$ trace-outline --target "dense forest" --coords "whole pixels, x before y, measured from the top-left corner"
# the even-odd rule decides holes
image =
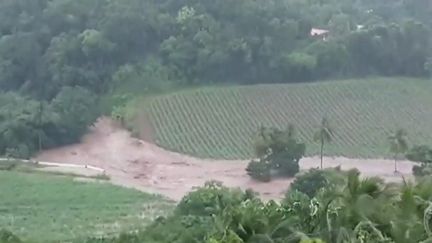
[[[37,150],[76,141],[97,117],[100,110],[97,102],[101,96],[110,94],[119,87],[131,85],[138,92],[156,92],[167,87],[227,83],[271,83],[300,82],[334,78],[374,75],[425,77],[432,71],[431,49],[432,3],[426,0],[373,1],[367,0],[272,0],[266,1],[206,0],[4,0],[0,2],[0,153],[16,157],[27,157]],[[328,37],[310,36],[313,28],[328,31]]]

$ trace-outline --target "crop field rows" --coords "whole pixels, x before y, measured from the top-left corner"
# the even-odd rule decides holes
[[[432,83],[426,80],[396,78],[389,79],[352,80],[301,84],[286,84],[220,87],[190,90],[157,97],[146,101],[143,106],[143,111],[149,117],[154,130],[154,141],[165,148],[201,157],[233,159],[252,157],[252,138],[258,127],[262,125],[284,128],[290,123],[296,126],[299,138],[306,142],[308,155],[318,154],[318,146],[312,140],[313,134],[319,125],[321,119],[324,115],[329,119],[335,131],[334,142],[327,147],[326,154],[330,156],[365,157],[389,157],[387,138],[392,131],[399,128],[408,128],[410,143],[430,143],[432,139]]]
[[[154,218],[167,214],[172,208],[172,203],[158,196],[151,195],[101,182],[76,182],[73,177],[63,176],[48,176],[40,174],[34,174],[11,171],[0,171],[0,190],[2,194],[0,198],[0,226],[4,229],[10,230],[24,240],[30,240],[37,239],[41,242],[69,242],[90,237],[97,237],[115,235],[121,232],[137,230],[147,226]]]

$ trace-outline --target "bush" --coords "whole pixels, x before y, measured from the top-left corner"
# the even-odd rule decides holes
[[[414,165],[412,169],[412,172],[414,176],[419,177],[430,175],[432,175],[432,165],[423,163],[424,164],[418,165]]]
[[[257,235],[253,235],[248,241],[248,243],[271,243],[275,242],[267,235],[263,234],[255,234]]]
[[[185,215],[208,216],[221,212],[225,207],[239,204],[246,199],[254,197],[254,195],[249,192],[244,192],[239,189],[232,189],[222,186],[222,184],[217,182],[207,182],[204,187],[202,187],[197,190],[190,193],[183,198],[178,205],[175,211],[176,215]]]
[[[157,218],[153,223],[141,231],[124,233],[114,237],[108,238],[100,238],[78,239],[72,242],[75,243],[140,243],[144,242],[159,243],[181,243],[200,242],[204,242],[205,237],[213,226],[213,221],[212,217],[194,216],[179,216],[171,216],[167,218],[161,217]]]
[[[0,161],[0,170],[10,171],[16,168],[17,166],[20,162],[15,160],[8,160],[4,161]]]
[[[254,179],[260,181],[265,182],[269,182],[271,179],[271,167],[270,163],[264,160],[260,160],[258,161],[251,161],[248,165],[246,169],[248,175]]]
[[[14,148],[6,148],[5,155],[8,157],[25,159],[29,159],[34,149],[30,149],[27,145],[23,144],[20,144]]]
[[[294,182],[290,185],[290,189],[287,194],[288,195],[295,192],[299,192],[304,194],[311,198],[317,196],[318,192],[322,190],[329,189],[336,187],[341,184],[346,183],[346,172],[341,170],[339,166],[334,168],[328,168],[323,170],[317,169],[311,169],[307,171],[296,176]]]
[[[285,151],[273,154],[269,156],[269,159],[271,163],[272,168],[274,168],[277,172],[277,174],[282,176],[291,177],[295,176],[300,170],[299,161],[302,156],[303,156],[304,152],[304,151],[301,147],[298,151],[299,147],[294,149],[290,149],[289,151]]]
[[[1,230],[0,231],[0,243],[21,243],[21,240],[19,238],[9,231],[3,229]]]
[[[428,163],[432,163],[432,149],[429,147],[425,145],[421,145],[419,146],[415,146],[408,151],[406,155],[406,157],[407,159],[415,162]]]
[[[312,169],[298,176],[297,176],[293,183],[291,185],[290,190],[295,190],[303,193],[307,195],[311,198],[315,196],[317,192],[323,188],[325,188],[328,183],[328,181],[326,177],[326,173],[324,170]]]
[[[407,154],[406,153],[406,158],[409,160],[420,163],[420,165],[417,165],[413,166],[412,171],[414,176],[419,177],[423,176],[430,175],[432,174],[432,150],[430,147],[423,145],[419,145],[421,146],[415,146],[409,150]]]
[[[323,240],[316,238],[312,239],[304,239],[299,242],[301,243],[325,243]]]
[[[260,158],[260,162],[254,161],[250,162],[246,170],[252,178],[262,181],[269,181],[271,176],[271,170],[275,170],[278,175],[291,177],[298,173],[300,169],[299,163],[300,159],[304,156],[306,148],[305,144],[300,142],[296,139],[294,126],[290,125],[286,130],[280,130],[276,128],[269,128],[261,127],[258,132],[254,140],[254,147],[256,155]]]

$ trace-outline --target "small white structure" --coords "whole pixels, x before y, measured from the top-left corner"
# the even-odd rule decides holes
[[[323,40],[323,41],[327,40],[329,33],[329,31],[324,29],[312,28],[310,32],[310,36],[319,38]]]

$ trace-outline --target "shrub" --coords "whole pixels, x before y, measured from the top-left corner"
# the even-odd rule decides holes
[[[314,198],[310,198],[305,194],[301,192],[297,191],[291,191],[286,194],[284,200],[283,198],[282,204],[286,211],[288,211],[290,216],[297,219],[296,224],[306,232],[313,230],[317,218],[320,214],[320,205],[319,201]]]
[[[190,193],[183,198],[178,205],[175,211],[176,215],[186,215],[209,216],[221,212],[225,207],[239,204],[243,201],[249,198],[254,197],[254,194],[244,192],[239,189],[232,189],[225,187],[220,183],[212,181],[214,182],[207,182],[204,187],[202,187],[197,190]]]
[[[3,229],[1,230],[0,231],[0,243],[21,243],[21,240],[11,232]]]
[[[299,242],[301,243],[325,243],[323,240],[316,238],[312,239],[304,239]]]
[[[429,147],[425,145],[421,145],[419,146],[415,146],[408,151],[406,155],[406,157],[407,159],[415,162],[428,163],[432,163],[432,149]]]
[[[412,169],[413,175],[417,177],[427,176],[428,175],[432,175],[432,165],[430,164],[423,163],[420,165],[414,165]]]
[[[415,146],[411,149],[410,149],[406,155],[406,158],[409,160],[420,163],[420,165],[417,165],[413,166],[412,171],[414,176],[419,177],[432,174],[432,150],[430,147],[423,145],[419,145],[421,146]]]
[[[310,197],[314,197],[318,191],[325,187],[328,183],[328,181],[326,177],[326,173],[324,170],[312,169],[298,176],[297,176],[293,183],[291,185],[291,190],[296,190],[305,194],[309,196]]]
[[[29,159],[34,149],[30,149],[27,145],[23,144],[19,144],[19,145],[13,148],[6,148],[5,155],[8,157],[25,159]]]
[[[268,155],[285,151],[293,145],[291,144],[296,144],[297,141],[295,137],[295,129],[293,125],[289,125],[286,130],[281,130],[274,128],[260,127],[254,139],[254,149],[256,156],[261,158],[268,156]]]
[[[248,243],[271,243],[275,242],[267,235],[263,234],[256,234],[249,238]]]
[[[9,171],[15,169],[16,167],[19,163],[18,161],[12,160],[7,160],[5,161],[1,161],[0,164],[0,170],[4,170]]]
[[[254,179],[260,181],[265,182],[269,182],[271,179],[271,168],[270,163],[264,160],[260,160],[258,161],[251,161],[248,165],[246,169],[248,175]]]
[[[269,128],[261,127],[258,132],[254,140],[254,147],[256,155],[260,158],[260,161],[254,161],[250,162],[246,170],[252,178],[262,181],[270,181],[271,170],[275,170],[278,175],[291,177],[298,173],[300,169],[299,164],[300,159],[304,156],[306,148],[305,144],[300,142],[296,139],[294,126],[290,125],[287,129],[282,131],[276,128]]]
[[[302,151],[298,151],[298,149],[291,149],[291,150],[273,154],[269,156],[269,159],[271,163],[272,168],[273,168],[277,171],[278,175],[284,176],[291,177],[295,176],[299,171],[300,169],[299,162],[300,158],[304,155],[300,155],[297,153],[304,154],[304,149],[302,153]]]
[[[204,242],[205,237],[213,226],[213,221],[212,217],[194,216],[181,216],[175,215],[167,218],[159,217],[150,225],[141,231],[124,233],[114,237],[108,238],[90,238],[85,240],[81,239],[78,239],[72,243],[140,243],[144,242],[159,243],[173,243],[171,242],[179,243]]]

